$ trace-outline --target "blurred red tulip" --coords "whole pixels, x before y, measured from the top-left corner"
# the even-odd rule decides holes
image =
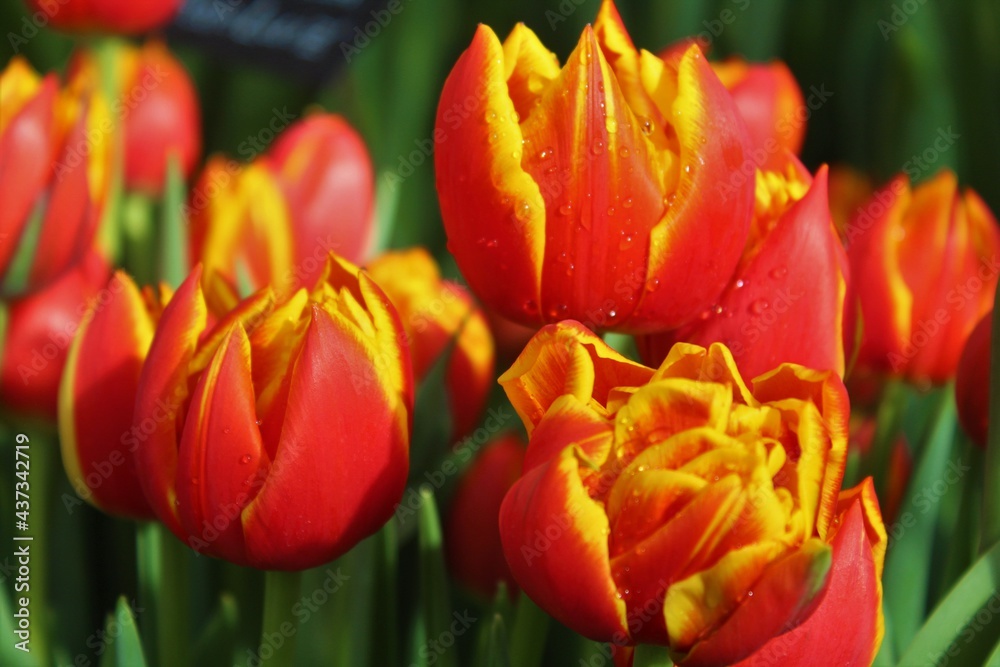
[[[409,344],[415,381],[420,384],[444,353],[449,355],[445,372],[445,387],[451,408],[452,438],[457,440],[472,431],[478,422],[494,384],[494,344],[486,319],[476,303],[461,285],[442,279],[436,262],[423,248],[384,253],[368,264],[366,271],[386,293],[399,313]]]
[[[437,110],[435,161],[438,197],[451,251],[476,295],[508,319],[531,326],[574,317],[594,329],[644,333],[683,325],[718,297],[735,267],[746,240],[752,207],[753,181],[739,173],[748,158],[746,130],[733,102],[696,45],[666,61],[634,47],[611,0],[605,0],[592,29],[587,27],[563,68],[530,29],[519,23],[502,44],[491,29],[482,24],[447,78]]]
[[[167,287],[139,289],[127,274],[118,271],[107,284],[100,299],[93,304],[84,317],[71,346],[59,393],[59,429],[63,463],[70,481],[79,496],[105,512],[133,519],[153,519],[155,515],[143,495],[135,463],[135,453],[140,445],[138,434],[132,430],[133,414],[140,374],[159,318],[172,293]]]
[[[775,61],[765,64],[751,63],[734,56],[724,61],[711,63],[713,70],[730,93],[746,125],[750,141],[750,154],[757,168],[771,171],[782,170],[785,165],[787,152],[798,156],[806,133],[806,120],[810,112],[795,77],[783,62]]]
[[[1000,268],[1000,226],[981,198],[971,188],[959,193],[955,174],[944,169],[932,179],[911,190],[907,178],[901,175],[875,193],[871,200],[854,215],[846,230],[852,279],[864,328],[857,363],[860,370],[901,376],[916,384],[943,383],[954,377],[962,347],[975,324],[991,307]],[[854,322],[845,327],[845,335],[854,338]]]
[[[860,209],[869,201],[874,191],[872,181],[867,175],[848,166],[840,164],[831,167],[829,173],[829,195],[831,215],[838,231],[842,236],[846,235],[849,222],[852,217],[861,213]]]
[[[166,25],[180,8],[183,0],[26,0],[28,7],[35,12],[44,14],[46,23],[51,27],[70,32],[101,32],[127,34],[137,34],[147,32]]]
[[[401,323],[388,298],[367,275],[332,254],[313,290],[300,289],[285,300],[267,287],[218,317],[209,311],[198,268],[186,279],[163,312],[140,377],[132,430],[141,441],[136,460],[144,495],[158,518],[180,539],[196,551],[259,569],[301,570],[332,560],[378,529],[391,517],[406,484],[413,398],[412,376]]]
[[[518,590],[504,556],[499,527],[500,506],[509,489],[520,476],[525,453],[524,445],[518,435],[508,434],[499,437],[487,444],[462,477],[454,494],[446,523],[445,538],[446,557],[451,575],[463,586],[488,599],[494,597],[498,581],[505,582],[510,593]]]
[[[640,352],[647,363],[659,364],[677,341],[705,346],[718,342],[727,345],[746,377],[756,377],[786,362],[844,375],[845,360],[843,327],[847,281],[847,259],[829,214],[826,167],[821,168],[814,180],[790,157],[784,173],[760,171],[757,177],[757,201],[745,254],[720,298],[704,310],[696,321],[668,333],[636,337]]]
[[[57,401],[60,381],[72,340],[83,322],[90,303],[107,280],[109,269],[98,253],[92,251],[72,268],[41,290],[11,299],[5,306],[7,312],[0,372],[0,403],[21,413],[34,415],[55,422],[57,415]]]
[[[986,447],[989,428],[989,415],[992,329],[992,311],[989,311],[976,326],[968,338],[960,359],[956,376],[955,393],[959,419],[972,441],[981,446]]]

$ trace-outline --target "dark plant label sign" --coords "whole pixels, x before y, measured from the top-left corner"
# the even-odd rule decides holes
[[[379,4],[377,0],[186,0],[167,33],[170,37],[196,46],[221,58],[267,67],[291,76],[318,83],[328,78],[346,61],[340,44],[353,42],[355,29],[369,18],[373,7]]]

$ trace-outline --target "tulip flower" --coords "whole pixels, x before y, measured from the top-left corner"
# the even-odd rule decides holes
[[[25,0],[28,6],[33,12],[44,14],[46,23],[51,27],[70,32],[102,32],[133,35],[146,32],[165,26],[174,16],[182,4],[182,0]]]
[[[449,246],[470,286],[481,300],[507,318],[530,326],[574,317],[594,328],[635,333],[662,330],[685,324],[719,296],[738,261],[748,234],[754,183],[739,172],[747,160],[745,128],[733,102],[696,44],[667,61],[634,47],[611,0],[605,0],[593,27],[587,27],[563,68],[532,31],[519,23],[502,44],[490,28],[482,25],[446,80],[437,111],[435,163],[438,195]]]
[[[255,289],[269,284],[289,293],[301,286],[311,287],[322,272],[328,253],[333,252],[355,263],[365,259],[374,231],[372,223],[374,180],[372,166],[363,140],[341,117],[318,112],[292,125],[280,135],[269,151],[243,168],[219,155],[210,159],[192,193],[189,207],[192,226],[191,256],[204,264],[206,281],[221,279],[234,285],[244,281]]]
[[[865,174],[846,165],[833,165],[829,171],[829,195],[831,215],[835,225],[840,233],[846,237],[847,230],[850,219],[855,215],[860,214],[862,208],[869,200],[874,192],[874,188],[870,178]]]
[[[485,316],[462,286],[451,281],[442,280],[437,263],[424,249],[415,248],[405,251],[385,253],[369,263],[366,269],[371,278],[386,292],[399,314],[409,343],[415,382],[421,383],[444,353],[449,355],[445,372],[445,386],[450,404],[454,438],[461,438],[474,429],[484,408],[494,381],[494,344]]]
[[[401,324],[388,298],[367,275],[332,254],[313,289],[300,289],[285,299],[266,287],[224,314],[210,312],[199,269],[194,270],[164,309],[140,377],[132,431],[141,442],[135,459],[144,493],[158,519],[192,549],[242,565],[271,570],[302,570],[334,559],[383,526],[401,497],[406,483],[413,393],[411,371]]]
[[[38,416],[52,422],[56,420],[59,385],[71,343],[82,323],[90,302],[106,282],[109,271],[105,261],[97,252],[91,251],[80,261],[43,289],[16,297],[5,303],[6,317],[0,374],[0,403],[20,413]]]
[[[843,375],[845,366],[843,326],[847,280],[847,259],[830,216],[827,197],[827,169],[823,166],[813,180],[798,164],[789,163],[784,172],[758,171],[756,203],[750,236],[743,256],[726,289],[715,303],[708,305],[694,322],[667,333],[637,337],[637,342],[644,361],[656,364],[666,357],[674,343],[682,341],[707,346],[717,341],[728,346],[745,377],[756,377],[787,361]]]
[[[795,77],[784,62],[774,61],[766,64],[750,63],[738,57],[732,57],[724,61],[712,63],[712,68],[731,95],[747,127],[753,159],[758,169],[774,171],[784,168],[787,152],[797,156],[800,152],[805,135],[807,117],[809,111]]]
[[[992,310],[981,319],[969,336],[961,355],[956,376],[955,395],[959,419],[972,441],[981,446],[986,447],[989,427],[990,374],[991,362]]]
[[[944,169],[933,178],[911,190],[907,178],[901,175],[879,190],[849,223],[846,233],[852,280],[860,305],[863,329],[857,363],[860,370],[900,376],[916,384],[943,383],[954,377],[962,347],[975,324],[991,307],[1000,268],[1000,231],[997,221],[979,196],[971,188],[959,193],[955,174]],[[844,332],[852,336],[856,328],[849,323]]]
[[[92,247],[109,189],[112,147],[111,123],[106,101],[95,88],[75,82],[60,90],[54,74],[41,78],[21,57],[14,57],[0,76],[0,185],[0,275],[5,281],[3,289],[7,294],[38,290],[52,283],[77,265]]]
[[[128,275],[120,271],[113,276],[83,319],[70,349],[59,392],[59,428],[63,462],[70,481],[79,496],[104,512],[133,519],[151,519],[155,517],[143,494],[135,464],[135,453],[140,445],[139,434],[132,431],[133,412],[141,369],[149,349],[157,321],[172,292],[165,286],[140,290]]]
[[[124,182],[127,189],[157,196],[161,194],[165,184],[167,159],[172,156],[177,159],[183,176],[187,178],[192,172],[201,150],[201,123],[199,106],[194,86],[182,64],[171,54],[163,42],[154,39],[139,47],[123,46],[116,61],[118,79],[115,84],[118,94],[115,106],[123,126],[124,136]],[[94,85],[100,81],[99,67],[95,53],[84,50],[77,52],[71,64],[71,78],[90,81]]]
[[[843,525],[836,522],[847,448],[848,396],[838,375],[784,363],[746,386],[726,346],[677,344],[656,371],[624,358],[579,323],[567,322],[543,328],[500,381],[530,434],[522,479],[515,483],[501,507],[500,528],[506,559],[521,590],[562,623],[592,639],[626,645],[644,643],[668,646],[678,665],[730,665],[747,658],[773,640],[809,619],[838,575],[859,582],[863,567],[865,587],[854,590],[852,628],[865,631],[865,650],[873,654],[881,638],[881,591],[877,581],[886,542],[874,495],[865,486],[862,532],[854,517]],[[838,632],[830,641],[854,641]]]
[[[504,496],[520,476],[525,452],[521,439],[514,434],[506,434],[487,444],[460,480],[453,496],[445,528],[445,549],[450,574],[462,585],[485,598],[492,598],[496,591],[497,582],[504,581],[509,592],[517,589],[503,554],[499,528],[499,512]]]

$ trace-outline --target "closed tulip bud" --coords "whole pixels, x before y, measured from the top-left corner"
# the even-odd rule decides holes
[[[506,582],[508,592],[514,592],[517,588],[505,559],[501,543],[499,524],[500,507],[506,493],[520,476],[525,452],[521,439],[512,433],[499,437],[485,446],[482,451],[461,478],[452,499],[445,528],[445,544],[448,567],[454,579],[470,590],[485,598],[492,598],[500,581]]]
[[[150,31],[166,25],[174,16],[182,4],[182,0],[25,0],[31,11],[45,15],[48,26],[68,32],[81,33],[97,32],[133,35]]]
[[[83,321],[90,302],[106,282],[109,270],[104,260],[96,252],[92,252],[43,289],[11,299],[5,304],[6,318],[0,374],[0,400],[6,407],[56,422],[59,385],[71,343]]]
[[[881,638],[881,587],[877,584],[886,540],[874,495],[866,485],[863,507],[841,525],[838,501],[847,453],[848,396],[838,375],[784,363],[746,386],[726,346],[701,347],[679,342],[656,370],[628,361],[576,322],[544,327],[500,381],[531,434],[522,477],[512,488],[501,507],[500,529],[507,560],[522,591],[560,621],[589,638],[626,645],[644,643],[668,646],[676,664],[716,667],[740,662],[811,618],[843,568],[846,588],[851,589],[863,565],[865,587],[859,590],[851,631],[863,638],[865,655],[873,655]],[[854,637],[838,631],[830,643],[854,642]]]
[[[448,355],[445,372],[445,387],[450,404],[454,438],[460,438],[472,431],[477,424],[494,383],[494,344],[485,316],[465,289],[459,284],[442,279],[435,260],[423,249],[415,248],[411,250],[385,253],[368,264],[366,271],[385,292],[399,313],[409,344],[415,382],[420,383],[443,355]]]
[[[969,437],[982,448],[986,446],[989,428],[990,376],[991,362],[992,312],[990,310],[976,326],[968,338],[960,358],[956,376],[955,393],[959,419]]]
[[[143,495],[135,463],[135,455],[147,424],[140,424],[133,430],[133,414],[140,373],[164,304],[170,300],[171,292],[167,287],[139,289],[126,273],[117,272],[84,316],[70,349],[59,392],[59,429],[63,461],[69,480],[80,497],[107,513],[134,519],[151,519],[155,516]]]
[[[943,383],[954,377],[962,347],[975,324],[991,307],[1000,267],[1000,226],[981,198],[971,188],[959,193],[955,174],[944,169],[933,178],[911,190],[906,176],[899,176],[878,191],[848,224],[847,236],[852,282],[859,302],[863,328],[857,363],[860,370],[902,377],[916,384]],[[844,331],[853,338],[855,328],[852,322]]]
[[[474,293],[508,319],[532,326],[573,317],[596,329],[635,333],[663,330],[684,324],[718,297],[736,265],[748,233],[753,194],[753,165],[748,160],[745,128],[732,101],[696,44],[667,61],[634,47],[611,0],[605,0],[593,27],[587,27],[563,67],[530,29],[518,24],[502,44],[490,28],[480,25],[470,47],[462,54],[445,83],[437,111],[435,163],[438,195],[450,249]]]
[[[42,289],[76,266],[93,245],[109,190],[113,136],[105,129],[111,125],[108,105],[97,89],[79,82],[72,82],[61,90],[53,74],[41,79],[21,57],[14,57],[0,76],[0,194],[0,275],[5,281],[3,292],[17,293]]]
[[[783,168],[786,160],[786,151],[797,156],[801,150],[806,130],[806,121],[810,113],[796,79],[785,63],[778,61],[767,63],[750,63],[738,57],[732,57],[724,61],[711,63],[713,70],[730,93],[746,125],[750,143],[751,154],[758,169],[779,170]]]
[[[742,260],[719,299],[704,310],[695,321],[674,331],[636,338],[643,357],[649,364],[662,362],[676,342],[688,342],[703,346],[718,342],[727,345],[745,377],[756,377],[786,362],[844,374],[845,361],[843,332],[848,269],[847,258],[830,217],[827,195],[827,167],[822,167],[813,180],[791,156],[784,172],[758,171],[755,209],[750,235]]]
[[[322,275],[311,290],[301,289],[281,299],[269,287],[242,301],[228,313],[213,314],[208,308],[199,269],[192,272],[163,311],[140,378],[132,429],[140,440],[136,460],[143,491],[155,515],[194,550],[245,566],[277,570],[302,570],[334,559],[383,526],[401,497],[406,483],[413,393],[411,370],[402,327],[388,298],[367,275],[332,254]]]
[[[270,284],[284,294],[313,284],[322,273],[328,253],[334,252],[352,262],[361,262],[367,254],[373,233],[373,170],[367,150],[360,136],[339,116],[317,113],[292,125],[280,135],[269,151],[244,167],[219,155],[210,159],[192,191],[189,203],[191,226],[191,256],[203,262],[206,280],[223,280],[231,284],[244,283],[256,289]]]

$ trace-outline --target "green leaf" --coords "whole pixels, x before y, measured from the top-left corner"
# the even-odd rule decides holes
[[[989,429],[984,472],[984,485],[982,523],[981,550],[985,551],[1000,543],[1000,288],[995,296],[992,326],[989,419]]]
[[[373,630],[370,634],[372,664],[389,665],[399,664],[397,614],[398,546],[397,523],[391,519],[375,536],[376,564],[373,610]]]
[[[187,194],[181,166],[176,155],[171,154],[168,158],[166,172],[166,180],[162,208],[160,271],[161,278],[172,287],[177,287],[190,272],[190,259],[187,255],[187,226],[184,213],[184,205]]]
[[[145,667],[147,663],[144,654],[135,619],[126,598],[122,595],[118,599],[114,614],[109,614],[103,639],[105,650],[102,655],[101,665],[111,667]]]
[[[443,667],[455,667],[457,663],[454,644],[459,633],[453,631],[453,616],[451,606],[443,552],[443,543],[441,527],[433,491],[426,487],[420,489],[421,505],[418,514],[418,541],[420,564],[420,595],[422,602],[421,613],[424,619],[424,642],[418,649],[418,654],[428,654],[434,657],[433,661],[426,657],[427,665],[432,663]],[[445,638],[451,639],[446,643]]]
[[[213,667],[231,662],[235,649],[237,629],[239,622],[239,610],[236,600],[231,594],[224,593],[220,596],[218,605],[206,625],[193,650],[194,664],[205,667]]]
[[[15,648],[15,643],[21,641],[14,633],[16,629],[16,620],[13,615],[13,610],[7,595],[7,588],[6,584],[0,591],[0,634],[4,639],[0,644],[0,664],[11,667],[38,667],[39,663],[36,652],[31,651],[27,652]]]
[[[938,391],[931,421],[898,518],[889,528],[890,542],[883,579],[885,603],[892,616],[896,648],[900,650],[910,642],[923,620],[927,609],[929,584],[931,577],[931,556],[940,508],[940,501],[945,492],[961,479],[961,463],[950,462],[956,425],[954,403],[950,387]]]
[[[949,666],[980,665],[985,656],[975,654],[981,649],[984,642],[988,641],[987,651],[991,646],[997,632],[989,621],[996,621],[996,608],[1000,603],[1000,547],[999,543],[993,547],[974,564],[935,609],[909,645],[897,664],[901,667],[922,664],[937,664],[940,659],[947,657]]]
[[[549,616],[534,603],[527,595],[522,592],[518,602],[511,639],[511,652],[512,664],[522,667],[539,667],[542,662],[550,620]]]
[[[674,663],[669,656],[668,649],[664,647],[645,645],[641,645],[636,647],[633,660],[633,667],[672,667]]]

